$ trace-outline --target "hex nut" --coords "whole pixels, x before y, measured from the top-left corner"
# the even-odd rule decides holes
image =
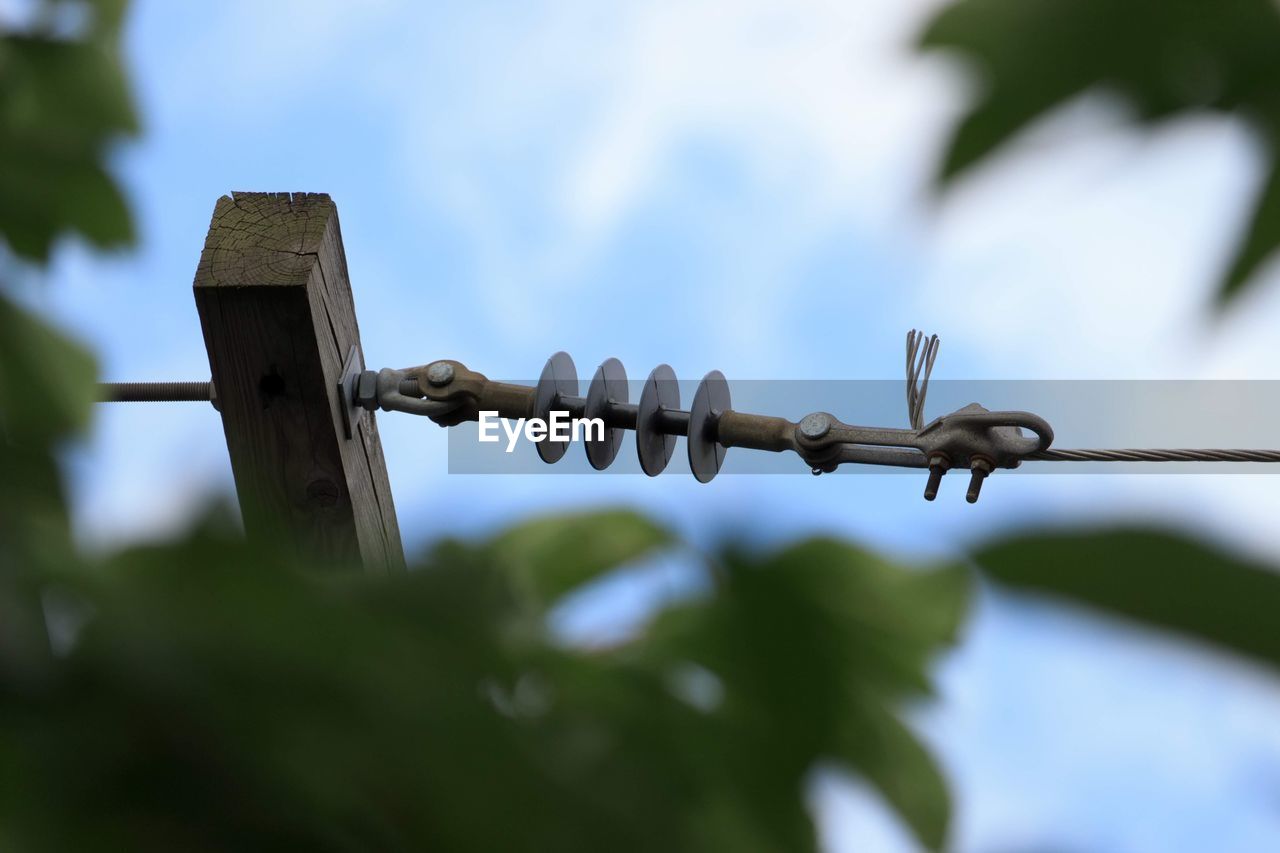
[[[356,377],[354,398],[353,402],[369,411],[375,411],[378,407],[377,382],[377,372],[370,370],[364,370]]]

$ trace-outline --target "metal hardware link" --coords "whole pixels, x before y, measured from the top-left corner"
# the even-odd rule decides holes
[[[1053,439],[1052,427],[1040,417],[1023,411],[992,412],[975,403],[913,430],[849,425],[824,412],[811,413],[799,421],[735,411],[727,405],[729,391],[716,371],[703,380],[691,411],[683,409],[655,402],[662,393],[678,394],[673,374],[663,365],[651,374],[639,406],[617,398],[618,389],[625,393],[625,379],[603,403],[595,406],[592,414],[602,416],[609,430],[636,429],[645,472],[655,476],[665,467],[671,452],[661,449],[663,436],[689,436],[691,466],[700,480],[709,481],[719,469],[725,449],[737,447],[774,452],[795,452],[816,475],[850,463],[931,469],[927,499],[933,499],[942,473],[953,467],[967,467],[974,473],[967,498],[976,501],[984,478],[996,468],[1015,468],[1032,455],[1047,450]],[[506,419],[537,417],[545,410],[566,411],[571,418],[584,417],[590,400],[604,396],[604,365],[598,370],[587,398],[564,392],[563,387],[578,388],[572,361],[564,353],[554,355],[536,388],[496,382],[456,361],[441,361],[403,371],[381,371],[375,396],[366,395],[369,406],[375,398],[382,407],[414,412],[434,405],[448,408],[421,411],[443,427],[478,419],[480,411],[495,411]],[[936,336],[916,352],[924,336],[908,338],[908,419],[922,421],[924,396],[937,345]],[[702,397],[716,396],[727,404],[720,408],[698,406]],[[404,395],[427,398],[404,402]],[[712,458],[707,447],[720,451]]]
[[[438,401],[424,398],[418,374],[427,368],[414,368],[407,370],[384,368],[378,371],[366,370],[359,374],[352,403],[370,411],[379,409],[432,417],[447,415],[460,405],[462,401]]]

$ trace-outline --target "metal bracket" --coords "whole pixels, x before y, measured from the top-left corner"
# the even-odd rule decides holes
[[[429,388],[434,381],[437,386],[447,384],[453,380],[452,367],[442,361],[423,367],[400,370],[385,368],[377,371],[364,369],[360,356],[353,347],[347,358],[339,385],[339,393],[344,415],[344,428],[349,439],[366,411],[397,411],[431,417],[444,417],[462,405],[463,400],[441,401],[424,398],[420,374]],[[441,364],[449,370],[447,376],[440,373]]]
[[[358,347],[353,345],[350,349],[344,362],[341,377],[337,384],[338,397],[344,437],[348,440],[353,438],[357,426],[363,418],[366,410],[358,401],[358,388],[364,368],[363,359]]]

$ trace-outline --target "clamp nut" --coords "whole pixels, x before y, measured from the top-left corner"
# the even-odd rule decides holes
[[[993,471],[993,466],[989,460],[983,457],[975,456],[971,461],[971,480],[965,499],[970,503],[975,503],[978,499],[983,481]]]
[[[950,461],[946,454],[936,453],[929,457],[929,477],[924,492],[924,498],[928,501],[932,501],[936,498],[942,477],[950,467]]]

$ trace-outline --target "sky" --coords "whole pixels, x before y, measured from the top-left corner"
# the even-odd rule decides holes
[[[106,380],[209,378],[190,286],[215,199],[230,191],[327,191],[338,205],[367,364],[402,368],[447,356],[494,377],[533,379],[552,351],[570,351],[583,377],[608,356],[620,357],[634,380],[664,361],[686,380],[718,368],[734,380],[901,379],[904,332],[917,327],[942,337],[937,379],[1280,379],[1271,331],[1280,317],[1280,285],[1274,270],[1220,318],[1206,311],[1261,173],[1258,151],[1243,127],[1226,118],[1196,118],[1138,131],[1108,99],[1090,95],[1031,128],[1000,157],[940,197],[928,183],[947,129],[978,84],[956,63],[909,49],[933,0],[437,3],[404,0],[177,3],[143,0],[133,6],[126,43],[145,134],[117,152],[117,169],[136,212],[141,245],[110,257],[65,244],[30,301],[97,349]],[[1262,672],[1130,627],[985,590],[961,646],[940,663],[941,699],[913,715],[954,781],[957,849],[1248,850],[1280,844],[1280,688]],[[905,558],[927,560],[1025,525],[1144,521],[1191,529],[1251,552],[1280,557],[1272,476],[992,476],[978,505],[965,504],[955,477],[933,505],[920,500],[921,477],[864,476],[735,476],[733,451],[720,478],[704,487],[687,476],[450,476],[443,429],[394,413],[378,418],[402,533],[411,552],[441,533],[477,535],[532,513],[616,503],[643,508],[702,544],[736,533],[768,543],[831,532]],[[96,548],[179,529],[210,502],[234,495],[220,421],[209,407],[102,408],[91,442],[70,456],[77,535]],[[855,778],[822,771],[809,792],[829,850],[911,850],[906,831]],[[688,592],[680,568],[657,563],[606,581],[563,615],[561,630],[584,639],[626,630],[667,597]],[[858,399],[826,406],[846,421],[859,421]],[[1229,411],[1220,444],[1234,444]]]

